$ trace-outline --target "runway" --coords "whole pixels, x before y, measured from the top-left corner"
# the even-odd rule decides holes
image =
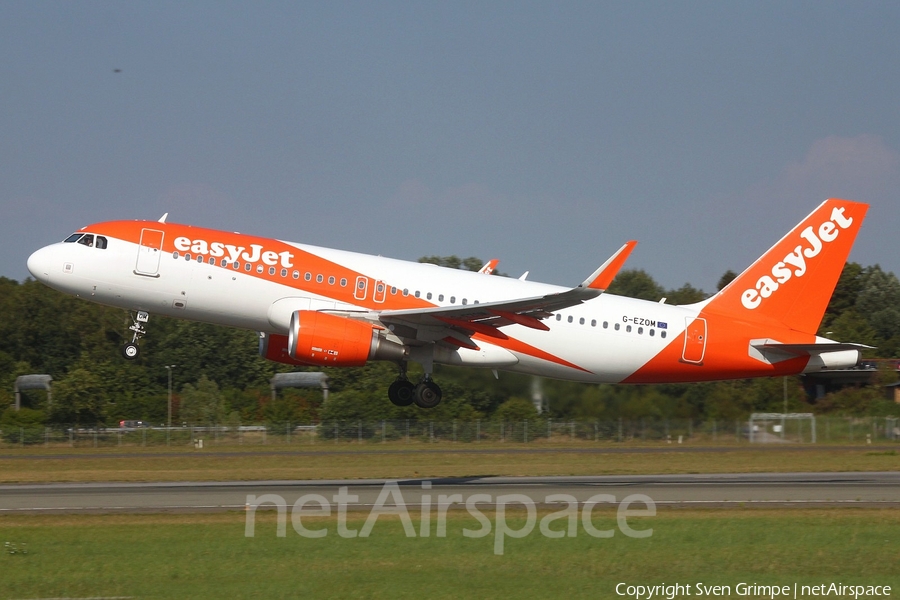
[[[390,480],[397,481],[404,500],[410,508],[421,505],[425,494],[433,506],[441,496],[461,495],[463,507],[465,500],[476,494],[488,495],[493,499],[500,495],[523,494],[539,505],[547,502],[547,497],[556,494],[569,494],[582,503],[597,494],[611,494],[619,501],[632,494],[644,494],[661,506],[690,507],[754,507],[817,506],[900,507],[900,472],[857,472],[843,473],[688,474],[684,475],[532,477],[487,477]],[[239,510],[256,497],[271,493],[280,497],[290,506],[304,494],[318,494],[330,501],[344,486],[348,495],[358,497],[347,502],[348,510],[366,510],[375,503],[387,480],[363,480],[118,483],[76,483],[0,485],[0,514],[55,513],[197,512]]]

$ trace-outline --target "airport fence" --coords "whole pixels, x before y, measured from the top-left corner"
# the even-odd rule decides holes
[[[328,421],[313,423],[265,423],[246,425],[185,425],[177,427],[86,427],[82,426],[8,427],[0,430],[0,448],[33,446],[92,448],[164,446],[192,446],[198,449],[226,445],[282,445],[408,443],[578,443],[751,444],[868,444],[900,441],[900,420],[896,417],[819,417],[813,420],[795,421],[772,420],[752,423],[746,420],[715,420],[663,419],[569,420],[537,419],[521,421],[480,420],[470,421],[394,420],[362,421]]]

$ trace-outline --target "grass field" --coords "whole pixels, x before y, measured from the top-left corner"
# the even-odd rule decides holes
[[[334,519],[320,518],[317,526],[328,526],[328,536],[318,539],[301,538],[288,526],[288,537],[276,538],[274,513],[258,513],[256,537],[244,538],[244,514],[60,516],[0,516],[0,540],[28,553],[0,553],[0,598],[40,598],[120,596],[140,598],[394,598],[417,597],[442,598],[615,598],[615,584],[697,583],[731,585],[731,597],[739,597],[735,586],[741,582],[775,585],[838,583],[900,587],[900,511],[895,509],[749,510],[661,511],[654,517],[643,517],[635,527],[654,529],[651,538],[633,539],[618,534],[609,539],[592,538],[580,530],[575,538],[549,539],[535,532],[523,539],[507,539],[505,555],[493,554],[493,536],[477,539],[463,537],[460,530],[478,528],[474,518],[462,511],[450,514],[446,538],[406,538],[398,519],[381,517],[369,538],[342,539],[336,535]],[[596,512],[596,525],[614,524],[613,512]],[[351,517],[350,528],[361,526],[365,515]]]
[[[0,483],[123,481],[199,481],[222,480],[397,478],[428,477],[573,475],[744,472],[789,472],[894,471],[900,469],[900,452],[891,447],[841,446],[758,447],[749,445],[712,447],[613,445],[598,446],[589,442],[551,445],[521,444],[406,444],[402,443],[292,447],[239,446],[201,450],[146,448],[73,449],[41,448],[4,451],[0,457]]]

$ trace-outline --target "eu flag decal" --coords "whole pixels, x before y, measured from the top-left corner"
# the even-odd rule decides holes
[[[657,327],[660,329],[667,329],[667,322],[657,321]]]

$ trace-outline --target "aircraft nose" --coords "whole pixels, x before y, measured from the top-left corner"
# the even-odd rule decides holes
[[[52,258],[53,250],[49,247],[45,247],[36,251],[30,255],[27,261],[27,267],[30,273],[34,276],[37,280],[49,285],[51,268],[53,262]]]

